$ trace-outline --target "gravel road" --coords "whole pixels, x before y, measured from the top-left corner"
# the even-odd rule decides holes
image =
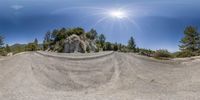
[[[0,60],[0,100],[200,100],[200,63],[199,59],[193,59],[189,61],[175,59],[170,61],[160,61],[150,58],[139,56],[134,54],[124,53],[105,53],[104,56],[96,54],[89,54],[90,59],[87,59],[88,55],[81,55],[81,58],[77,55],[71,59],[67,59],[66,55],[61,58],[62,54],[49,53],[27,52],[10,57],[2,58]],[[78,59],[77,61],[76,56]]]

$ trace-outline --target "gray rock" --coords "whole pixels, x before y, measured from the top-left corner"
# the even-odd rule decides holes
[[[72,35],[68,37],[64,42],[64,52],[66,53],[70,53],[79,52],[84,53],[86,49],[86,47],[84,41],[81,40],[79,36],[75,35]]]
[[[62,52],[69,53],[76,53],[78,52],[83,53],[87,52],[86,48],[89,48],[90,53],[91,52],[95,52],[97,47],[96,46],[95,42],[96,41],[92,40],[81,38],[79,36],[72,34],[74,35],[69,36],[66,40],[65,38],[64,45],[64,51]]]

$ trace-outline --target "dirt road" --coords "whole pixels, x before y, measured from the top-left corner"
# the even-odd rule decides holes
[[[76,56],[71,59],[72,57],[68,55],[63,56],[61,55],[57,55],[54,53],[42,53],[31,52],[21,54],[11,57],[5,58],[0,60],[0,100],[200,100],[200,61],[196,60],[194,61],[186,62],[181,60],[165,61],[159,61],[149,58],[140,56],[133,54],[115,53],[111,53],[103,55],[96,55],[94,54],[89,56],[89,59],[83,59],[88,57],[88,56],[81,55],[81,57]]]

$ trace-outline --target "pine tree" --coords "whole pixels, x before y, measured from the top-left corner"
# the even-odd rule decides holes
[[[129,51],[134,51],[135,53],[136,46],[135,41],[133,37],[132,36],[128,42],[128,47]]]
[[[187,28],[186,26],[184,33],[184,37],[181,39],[180,44],[181,42],[180,49],[183,51],[189,51],[193,52],[197,51],[200,47],[200,37],[198,31],[197,33],[197,28],[192,26],[188,26]]]
[[[36,37],[35,39],[34,42],[37,46],[38,45],[38,41]]]
[[[197,42],[197,48],[200,52],[200,33],[198,33]]]
[[[100,48],[103,48],[105,43],[106,37],[102,34],[100,34],[99,37],[98,42],[99,40]]]
[[[39,48],[37,37],[36,39],[35,37],[34,44],[36,48],[36,49],[40,49]]]
[[[44,50],[48,49],[50,45],[51,37],[51,35],[52,37],[51,32],[48,31],[45,35],[43,43],[43,48]],[[54,35],[56,34],[52,34]],[[55,36],[55,37],[56,37],[57,36]]]
[[[89,39],[94,40],[97,38],[98,32],[97,34],[96,30],[92,29],[90,31],[86,33],[86,37]]]
[[[0,36],[0,46],[1,48],[4,44],[3,40],[4,40],[3,36],[1,34]]]
[[[116,51],[118,51],[118,44],[116,42],[113,46],[113,50]]]

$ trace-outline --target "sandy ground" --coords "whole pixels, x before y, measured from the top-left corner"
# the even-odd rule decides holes
[[[109,52],[100,54],[81,55],[81,58],[77,55],[72,57],[74,59],[69,59],[71,56],[59,54],[39,52],[40,53],[33,52],[25,53],[3,59],[1,57],[0,64],[0,100],[200,100],[200,62],[198,58],[193,59],[188,61],[184,60],[176,59],[169,61],[160,61],[153,59],[132,54],[116,53]]]

